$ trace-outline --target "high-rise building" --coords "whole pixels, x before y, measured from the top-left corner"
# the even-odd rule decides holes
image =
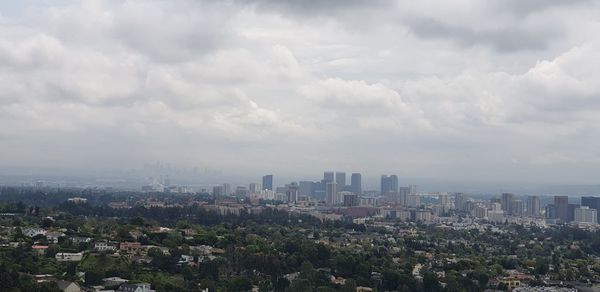
[[[413,195],[417,194],[417,185],[411,184],[410,183],[409,188],[410,194]]]
[[[396,175],[392,175],[389,177],[390,181],[391,191],[396,192],[398,192],[399,188],[399,183],[398,176]]]
[[[402,206],[407,206],[407,198],[410,194],[410,188],[408,187],[399,187],[399,188],[396,204],[398,204]]]
[[[600,197],[583,196],[582,198],[581,196],[581,206],[586,206],[590,208],[590,209],[594,209],[598,211],[600,211]],[[600,223],[600,221],[597,222]]]
[[[569,222],[569,208],[568,197],[566,196],[554,196],[554,204],[556,211],[556,218],[560,219],[563,223]]]
[[[346,185],[346,173],[344,172],[336,172],[335,175],[335,179],[336,185],[339,189],[343,189]]]
[[[304,197],[308,197],[313,195],[314,189],[314,182],[310,181],[300,181],[299,184],[299,195]]]
[[[329,206],[333,206],[335,203],[336,196],[337,194],[336,187],[336,183],[334,182],[327,182],[326,185],[326,204]]]
[[[298,201],[299,191],[299,187],[297,183],[294,182],[289,185],[288,184],[288,188],[286,192],[287,202],[290,203],[295,203]]]
[[[575,208],[574,213],[574,221],[580,223],[585,223],[596,224],[598,219],[597,218],[597,211],[596,209],[592,209],[587,206],[582,206],[578,208]]]
[[[421,199],[419,195],[411,195],[409,194],[406,199],[406,206],[411,207],[420,207],[421,205]]]
[[[249,185],[249,189],[248,189],[250,194],[255,194],[260,192],[261,190],[262,192],[262,188],[260,183],[250,183]]]
[[[386,176],[388,175],[382,175],[381,178],[381,195],[385,195],[389,193],[390,191],[396,193],[398,192],[399,186],[398,181],[398,177],[395,175]]]
[[[224,191],[223,186],[214,186],[213,189],[213,196],[217,197],[218,196],[222,196],[224,195]]]
[[[442,206],[447,206],[449,205],[449,201],[448,194],[446,193],[441,193],[439,194],[438,195],[438,204]]]
[[[263,189],[268,190],[273,190],[273,175],[266,175],[262,177],[262,185]]]
[[[522,200],[513,200],[511,206],[511,213],[514,215],[523,215],[524,213],[524,205]]]
[[[231,195],[232,191],[231,190],[231,185],[227,183],[223,184],[223,191],[225,196],[227,196]]]
[[[352,173],[351,178],[351,191],[357,195],[359,195],[359,197],[362,193],[362,177],[360,173]]]
[[[538,196],[528,196],[527,199],[527,204],[526,208],[527,208],[526,214],[529,216],[534,217],[538,217],[541,213],[540,214],[541,209],[540,200]]]
[[[510,193],[504,193],[502,194],[501,205],[502,209],[505,213],[506,214],[512,214],[512,206],[514,198],[514,194]]]
[[[457,210],[464,210],[464,206],[466,199],[464,194],[462,193],[455,193],[455,198],[454,203],[456,211]]]
[[[324,176],[323,180],[326,182],[335,182],[334,177],[334,172],[330,171],[326,171],[325,173],[324,171]]]
[[[340,192],[343,193],[343,205],[347,207],[349,207],[358,206],[360,202],[358,195],[355,194],[351,192]]]

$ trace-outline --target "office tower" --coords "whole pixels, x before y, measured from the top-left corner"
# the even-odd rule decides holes
[[[507,214],[512,214],[512,203],[514,199],[514,194],[510,193],[503,193],[502,195],[501,204],[502,210]]]
[[[299,189],[299,185],[296,183],[294,182],[289,185],[288,186],[286,193],[287,202],[290,203],[295,203],[298,201]]]
[[[408,187],[400,187],[399,189],[396,203],[402,206],[407,206],[407,198],[409,194],[410,196],[410,188]]]
[[[310,181],[300,181],[299,184],[299,195],[301,196],[308,197],[313,195],[314,188],[314,182]]]
[[[575,209],[580,208],[580,205],[578,204],[568,204],[567,221],[565,222],[571,222],[575,220]]]
[[[224,194],[224,190],[223,186],[214,186],[213,189],[213,195],[214,197],[219,196],[223,196]]]
[[[381,178],[381,195],[383,196],[388,193],[387,192],[391,190],[390,180],[388,176],[386,175],[382,175]]]
[[[417,186],[413,184],[410,184],[409,186],[410,194],[413,195],[417,194]]]
[[[487,217],[488,209],[481,205],[477,205],[473,208],[472,213],[472,215],[477,218],[482,219]]]
[[[326,204],[329,206],[333,206],[335,203],[335,198],[337,194],[336,189],[336,183],[334,182],[327,182],[326,185]]]
[[[352,173],[351,176],[351,191],[357,195],[359,195],[359,197],[362,193],[362,178],[360,173]]]
[[[260,183],[250,183],[248,189],[250,194],[255,194],[260,192],[261,190],[262,192],[262,187]]]
[[[419,195],[413,195],[409,194],[406,198],[406,206],[411,207],[420,207],[421,205],[421,199]]]
[[[527,215],[532,217],[536,217],[540,215],[540,209],[541,209],[539,197],[537,196],[528,196],[527,199],[527,207],[526,205],[527,211]]]
[[[448,193],[441,193],[439,194],[438,195],[438,205],[445,206],[449,205]]]
[[[398,176],[396,175],[392,175],[388,178],[390,179],[390,183],[391,191],[392,191],[397,193],[399,189],[399,183]]]
[[[399,188],[398,181],[398,177],[395,175],[388,176],[386,175],[382,175],[381,178],[381,195],[383,196],[387,194],[391,191],[392,192],[397,193]]]
[[[597,222],[597,211],[596,209],[592,209],[587,206],[582,206],[578,208],[575,208],[574,213],[574,221],[578,223],[585,223],[596,224]]]
[[[556,209],[556,218],[560,219],[563,223],[569,222],[568,221],[569,208],[568,197],[566,196],[554,196],[554,205]]]
[[[226,183],[224,184],[223,185],[223,192],[225,196],[228,196],[232,194],[230,193],[232,193],[230,184]]]
[[[556,219],[557,217],[557,213],[556,206],[553,204],[547,204],[545,208],[545,218],[548,219]]]
[[[522,200],[513,200],[511,206],[511,211],[513,215],[523,215],[524,213],[524,204]]]
[[[465,199],[466,199],[464,194],[462,193],[455,193],[455,198],[454,203],[456,211],[457,210],[463,210],[464,208]]]
[[[344,172],[336,172],[335,175],[335,180],[337,187],[337,188],[342,189],[346,186],[346,173]]]
[[[600,197],[599,197],[583,196],[585,197],[581,197],[581,205],[582,207],[585,206],[589,207],[591,209],[600,210]],[[600,221],[597,222],[600,223]]]
[[[273,175],[264,175],[262,179],[262,185],[263,189],[268,190],[273,190]]]
[[[334,172],[330,171],[326,171],[328,172],[324,172],[324,176],[323,180],[327,183],[328,182],[334,182]]]

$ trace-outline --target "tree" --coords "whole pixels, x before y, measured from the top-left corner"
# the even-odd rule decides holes
[[[241,276],[233,279],[229,282],[228,287],[228,291],[236,292],[241,291],[247,291],[252,289],[252,285],[249,279],[245,277]]]
[[[434,292],[441,291],[441,284],[439,283],[435,274],[431,272],[426,272],[423,276],[423,287],[425,292]]]
[[[312,291],[312,287],[310,283],[307,279],[302,279],[300,278],[295,280],[291,283],[291,285],[284,291],[289,292],[299,292]]]
[[[102,271],[95,269],[93,269],[85,272],[85,276],[84,281],[86,285],[86,286],[97,285],[101,284],[104,277],[104,275]]]

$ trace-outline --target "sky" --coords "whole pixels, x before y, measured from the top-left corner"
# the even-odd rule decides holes
[[[320,175],[325,169],[375,174],[395,173],[402,177],[481,182],[520,181],[547,183],[597,183],[600,164],[600,5],[597,1],[488,0],[416,1],[351,0],[107,1],[28,1],[0,2],[0,168],[47,168],[116,170],[134,168],[157,161],[248,176],[275,173],[289,176]]]

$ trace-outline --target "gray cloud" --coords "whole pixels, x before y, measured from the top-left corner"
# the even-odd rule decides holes
[[[480,45],[489,46],[498,51],[503,52],[513,52],[523,50],[542,50],[547,48],[549,42],[553,41],[561,35],[556,31],[532,31],[525,27],[519,27],[510,25],[506,27],[478,30],[478,26],[461,27],[442,23],[434,19],[414,19],[407,22],[408,26],[416,35],[426,38],[433,38],[446,39],[454,41],[460,45],[467,46]]]

